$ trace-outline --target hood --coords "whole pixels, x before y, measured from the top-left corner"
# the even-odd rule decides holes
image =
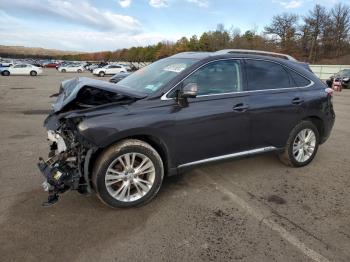
[[[54,113],[61,111],[71,105],[75,102],[84,108],[90,108],[92,107],[115,102],[118,102],[124,99],[141,99],[147,96],[142,93],[131,91],[128,89],[118,86],[114,84],[99,80],[83,77],[78,77],[73,79],[63,81],[61,84],[60,89],[58,94],[56,94],[57,98],[56,102],[53,105],[53,109]]]

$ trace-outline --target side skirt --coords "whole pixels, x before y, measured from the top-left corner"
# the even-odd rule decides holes
[[[183,164],[178,166],[179,169],[185,168],[208,163],[224,160],[245,157],[249,156],[268,152],[276,151],[279,149],[278,148],[271,146],[267,147],[266,147],[249,150],[235,153],[231,154],[214,157],[200,160]]]

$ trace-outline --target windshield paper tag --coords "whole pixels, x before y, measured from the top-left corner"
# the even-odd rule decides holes
[[[169,71],[177,73],[179,73],[185,69],[186,68],[186,64],[172,64],[174,65],[170,65],[164,68],[164,71]]]

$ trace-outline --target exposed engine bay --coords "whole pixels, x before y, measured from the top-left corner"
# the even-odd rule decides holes
[[[58,93],[56,102],[53,105],[54,111],[45,119],[44,126],[48,131],[48,139],[50,143],[50,149],[47,160],[39,158],[38,166],[45,179],[43,186],[44,190],[49,192],[49,196],[47,202],[43,203],[44,206],[52,205],[58,201],[59,195],[69,190],[75,190],[83,194],[91,192],[89,168],[91,156],[98,150],[98,146],[81,135],[77,127],[90,114],[98,108],[112,106],[118,106],[132,103],[141,97],[130,95],[120,90],[116,89],[115,85],[101,81],[85,78],[78,78],[63,82]]]
[[[77,190],[81,193],[90,193],[91,191],[88,176],[84,177],[84,174],[88,175],[88,169],[84,170],[84,166],[88,166],[90,156],[95,149],[94,146],[83,140],[79,135],[75,127],[75,123],[71,120],[62,120],[57,130],[48,130],[48,139],[51,143],[50,145],[49,158],[45,161],[41,157],[39,160],[38,166],[45,178],[43,185],[44,190],[49,192],[48,202],[44,205],[49,205],[57,202],[59,194],[71,189],[72,190]],[[49,116],[47,120],[51,120],[53,116]],[[48,121],[45,122],[47,125]]]

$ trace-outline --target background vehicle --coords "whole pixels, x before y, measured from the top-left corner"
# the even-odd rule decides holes
[[[114,84],[87,78],[74,79],[63,82],[56,102],[53,106],[54,112],[44,121],[52,144],[49,161],[41,160],[38,165],[46,180],[46,188],[51,192],[48,203],[57,202],[58,194],[68,189],[74,189],[84,192],[96,191],[101,201],[112,207],[127,207],[145,204],[155,196],[160,188],[165,175],[174,175],[196,165],[268,152],[276,152],[283,163],[295,167],[305,166],[313,160],[320,145],[328,139],[335,120],[332,102],[333,91],[311,72],[292,57],[280,54],[255,51],[224,50],[213,53],[181,53],[154,63]]]
[[[0,63],[0,67],[9,67],[13,65],[14,64],[13,61],[7,60],[2,60],[1,58]]]
[[[115,64],[110,64],[112,65],[108,65],[101,68],[97,68],[93,70],[93,74],[102,77],[105,75],[113,75],[119,73],[126,73],[127,71],[127,69],[123,66]]]
[[[84,67],[81,65],[67,64],[69,65],[65,65],[58,67],[58,71],[63,73],[68,72],[73,72],[82,73],[84,71]]]
[[[111,77],[109,81],[109,82],[113,83],[117,83],[123,79],[131,74],[130,72],[120,72],[122,73],[118,73]]]
[[[57,65],[58,67],[59,63],[55,63],[49,62],[48,63],[44,63],[43,66],[45,68],[56,68]]]
[[[326,81],[328,86],[332,89],[334,85],[343,87],[344,88],[350,88],[350,69],[344,69],[340,71],[332,76]]]
[[[2,71],[1,69],[1,73],[3,76],[16,75],[28,75],[35,76],[41,74],[42,74],[42,69],[39,67],[34,66],[30,64],[18,64],[13,66],[5,68]]]

